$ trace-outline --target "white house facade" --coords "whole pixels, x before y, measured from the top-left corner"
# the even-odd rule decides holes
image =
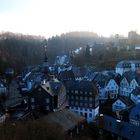
[[[117,98],[119,90],[119,86],[118,85],[114,79],[110,79],[108,82],[106,87],[105,88],[106,91],[108,95],[108,97],[112,99]]]
[[[119,62],[116,66],[116,73],[120,73],[118,74],[123,75],[123,73],[124,73],[128,71],[134,71],[139,69],[140,67],[140,60],[136,60],[138,61],[123,61]]]

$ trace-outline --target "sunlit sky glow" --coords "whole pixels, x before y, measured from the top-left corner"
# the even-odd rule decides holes
[[[140,0],[0,0],[0,31],[8,31],[21,33],[26,34],[42,35],[48,37],[54,36],[57,34],[59,35],[66,32],[73,31],[91,31],[95,32],[100,35],[106,36],[110,36],[112,34],[116,34],[116,33],[127,36],[128,31],[133,30],[140,32],[140,18],[139,14]]]

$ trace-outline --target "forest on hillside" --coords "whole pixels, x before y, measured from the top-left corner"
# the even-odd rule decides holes
[[[56,56],[58,55],[69,54],[71,50],[72,51],[78,48],[83,48],[80,52],[79,54],[74,55],[73,63],[76,65],[80,66],[87,65],[94,66],[98,68],[114,68],[117,62],[121,60],[134,59],[140,59],[140,51],[130,50],[129,51],[124,48],[122,50],[118,50],[118,48],[113,46],[116,41],[115,37],[110,38],[100,37],[95,33],[91,32],[72,32],[68,33],[62,34],[59,36],[54,36],[48,39],[47,40],[47,54],[49,59],[49,63],[52,64],[54,61]],[[0,34],[0,72],[4,72],[5,68],[11,67],[15,69],[16,71],[20,72],[25,66],[32,65],[37,65],[42,63],[44,58],[44,43],[45,37],[40,36],[26,35],[8,32],[3,32],[1,33]],[[92,50],[88,56],[86,55],[87,51],[86,49],[88,45],[93,48],[92,49]]]
[[[44,43],[45,37],[40,36],[26,35],[8,32],[4,32],[0,33],[0,72],[4,71],[7,67],[11,67],[17,70],[18,71],[22,70],[25,66],[31,65],[35,65],[39,64],[43,62],[44,54]],[[48,39],[47,42],[47,50],[50,64],[51,63],[53,63],[56,56],[57,55],[67,54],[72,50],[81,47],[79,46],[84,46],[90,42],[94,42],[98,38],[97,34],[90,32],[73,32],[71,33],[63,34],[60,36],[56,36]]]

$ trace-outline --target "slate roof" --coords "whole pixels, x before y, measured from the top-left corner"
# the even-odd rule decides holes
[[[120,99],[123,103],[127,105],[128,107],[133,105],[134,104],[132,100],[124,96],[121,96],[117,99]]]
[[[72,69],[74,73],[75,77],[84,77],[90,70],[90,68],[88,67],[73,67],[73,69]]]
[[[135,89],[130,93],[132,94],[136,95],[134,96],[140,95],[140,87],[136,87],[136,89]]]
[[[92,83],[94,82],[89,81],[85,81],[81,80],[83,81],[67,81],[65,85],[66,87],[66,89],[71,90],[76,90],[90,92],[94,92],[96,95],[98,93],[97,90],[96,86],[94,86],[96,85]]]
[[[61,71],[58,76],[59,80],[66,80],[73,79],[74,81],[75,77],[74,74],[72,70],[64,70],[66,71]]]
[[[57,123],[62,126],[62,127],[64,131],[65,132],[71,129],[72,129],[81,122],[84,122],[85,120],[85,118],[67,109],[62,110],[58,111],[48,114],[47,116],[46,116],[42,118],[42,120],[47,121],[51,123],[51,122],[53,123]]]
[[[52,96],[58,95],[61,89],[62,85],[63,84],[59,81],[55,82],[57,81],[49,81],[46,83],[41,85],[42,88],[48,93]],[[50,87],[49,88],[49,89],[46,88]],[[49,84],[49,85],[48,86],[48,84]]]
[[[111,79],[112,79],[110,76],[103,74],[100,72],[98,74],[97,72],[92,81],[99,85],[101,87],[105,87],[109,81]]]
[[[122,76],[123,79],[125,77],[129,83],[134,79],[136,80],[139,85],[140,83],[140,72],[138,71],[127,71],[129,72],[125,72]]]
[[[40,72],[36,72],[34,73],[30,72],[24,79],[24,81],[29,81],[40,82],[45,79],[48,79],[48,76],[47,75]]]

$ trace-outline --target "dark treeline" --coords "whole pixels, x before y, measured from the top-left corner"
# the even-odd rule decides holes
[[[22,69],[24,67],[28,65],[32,65],[40,63],[40,62],[42,58],[43,47],[41,47],[42,42],[44,39],[43,37],[37,36],[26,35],[10,33],[11,32],[7,32],[5,33],[1,33],[0,36],[0,71],[3,72],[7,67],[11,67],[17,70],[18,71]]]
[[[34,65],[39,64],[43,61],[44,53],[43,43],[45,38],[40,36],[25,35],[21,34],[17,34],[9,32],[2,32],[4,33],[0,33],[0,72],[3,72],[7,67],[11,67],[17,70],[18,71],[22,70],[22,68],[28,65]],[[49,61],[51,64],[56,56],[57,55],[66,54],[70,53],[68,52],[70,51],[80,47],[84,46],[89,43],[92,43],[98,40],[98,35],[94,33],[90,32],[73,32],[69,33],[63,34],[60,36],[56,36],[48,39],[47,44],[48,42],[48,47],[47,49],[48,53]]]
[[[71,32],[69,33],[63,34],[59,36],[51,37],[53,38],[48,39],[48,45],[51,50],[49,51],[52,51],[54,56],[63,54],[67,53],[72,50],[74,50],[78,48],[86,46],[88,44],[94,44],[96,42],[104,42],[108,39],[101,37],[97,37],[99,36],[95,33],[91,32]]]
[[[117,38],[113,37],[108,38],[100,37],[95,33],[91,32],[71,32],[69,33],[63,34],[59,36],[55,36],[48,39],[47,42],[47,50],[49,61],[50,64],[54,62],[55,57],[58,55],[68,54],[71,51],[81,47],[83,48],[78,55],[75,56],[73,62],[77,65],[90,65],[95,66],[98,68],[114,68],[114,67],[118,61],[125,59],[140,59],[139,51],[135,51],[134,49],[130,50],[127,50],[126,47],[129,44],[123,43],[125,44],[118,44],[124,49],[118,50],[118,48],[113,46],[115,45],[116,39]],[[5,69],[9,67],[13,68],[17,71],[21,71],[24,66],[41,64],[43,62],[44,54],[44,49],[43,45],[44,43],[45,37],[39,36],[25,35],[21,34],[17,34],[9,32],[2,32],[4,33],[0,33],[0,72],[4,72]],[[87,44],[89,44],[91,48],[92,46],[92,51],[89,57],[85,54],[87,50],[86,49]]]

